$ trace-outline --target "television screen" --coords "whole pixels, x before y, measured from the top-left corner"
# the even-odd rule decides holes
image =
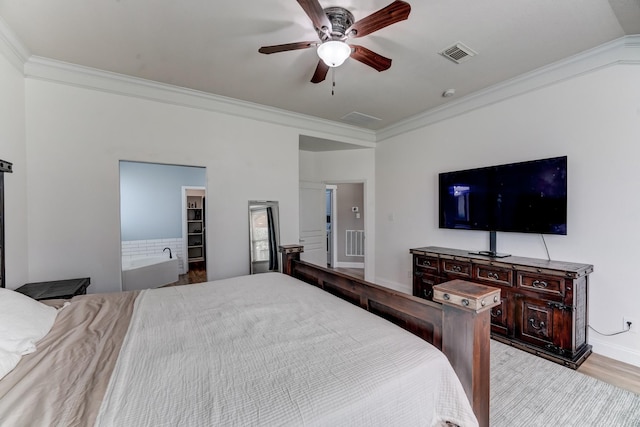
[[[554,234],[567,235],[567,156],[560,157],[443,173],[439,174],[439,228]]]

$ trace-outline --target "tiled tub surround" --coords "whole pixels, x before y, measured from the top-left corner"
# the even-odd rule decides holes
[[[182,238],[172,238],[168,239],[137,240],[133,241],[122,241],[122,256],[123,260],[143,257],[155,257],[163,255],[163,249],[169,247],[171,250],[173,257],[178,259],[179,274],[185,274],[187,271],[183,249],[183,242]],[[164,255],[169,257],[168,250]]]

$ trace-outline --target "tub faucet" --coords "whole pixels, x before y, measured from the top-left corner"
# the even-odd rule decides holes
[[[167,247],[163,249],[163,253],[167,250],[169,250],[170,258],[171,260],[172,258],[172,253],[170,248],[168,247]]]

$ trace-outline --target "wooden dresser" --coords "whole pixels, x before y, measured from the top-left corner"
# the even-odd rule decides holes
[[[492,338],[569,367],[576,369],[591,353],[591,346],[586,341],[588,322],[587,312],[588,290],[588,276],[593,270],[593,265],[511,256],[504,258],[493,258],[482,255],[472,254],[467,251],[437,247],[423,247],[409,250],[413,256],[413,295],[431,300],[433,296],[433,286],[450,280],[461,279],[501,288],[501,304],[491,309],[491,332]]]

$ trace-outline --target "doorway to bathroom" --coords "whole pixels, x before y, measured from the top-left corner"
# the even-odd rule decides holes
[[[135,290],[180,284],[197,283],[207,280],[206,259],[206,168],[201,167],[128,161],[120,161],[120,207],[122,274],[122,290]],[[189,228],[186,220],[192,216],[194,223],[191,230],[194,236],[198,235],[200,240],[196,241],[197,237],[192,238],[193,247],[198,246],[199,256],[190,263]],[[183,192],[185,187],[199,190],[192,198]],[[196,226],[196,216],[200,226]],[[190,202],[194,208],[188,208]]]

